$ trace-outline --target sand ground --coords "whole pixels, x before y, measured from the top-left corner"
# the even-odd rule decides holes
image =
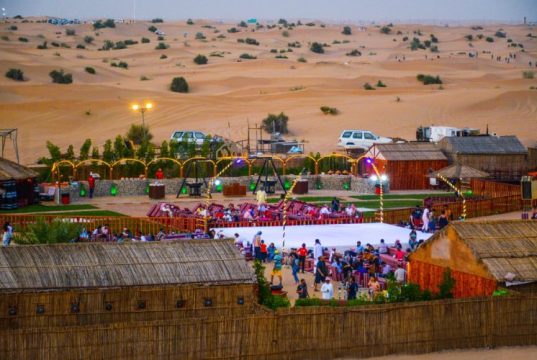
[[[380,135],[414,139],[416,126],[430,124],[474,127],[504,135],[515,134],[528,146],[537,142],[537,100],[537,79],[523,79],[522,72],[537,60],[537,31],[535,27],[523,25],[487,24],[480,30],[472,30],[470,26],[434,26],[415,24],[395,24],[390,35],[381,34],[378,27],[370,26],[364,30],[352,25],[353,35],[341,35],[342,25],[300,26],[288,31],[289,37],[284,37],[282,29],[241,29],[237,34],[226,31],[237,24],[199,21],[190,26],[182,22],[168,22],[156,25],[166,33],[163,42],[170,46],[165,50],[156,50],[157,36],[147,30],[149,22],[118,24],[115,29],[93,30],[89,24],[67,26],[76,30],[75,36],[65,36],[65,27],[47,24],[23,23],[18,19],[15,32],[8,29],[11,24],[0,24],[0,73],[12,68],[23,69],[27,81],[19,82],[0,77],[0,128],[18,127],[22,163],[32,163],[47,153],[45,144],[48,139],[64,150],[72,143],[77,150],[85,139],[90,137],[95,145],[102,146],[106,140],[125,133],[131,123],[140,123],[140,115],[129,110],[129,104],[135,101],[152,100],[156,107],[145,115],[157,145],[168,139],[174,130],[191,129],[219,135],[238,141],[247,138],[247,124],[259,123],[269,113],[285,112],[289,117],[290,138],[306,141],[306,152],[334,152],[339,135],[343,129],[369,129]],[[129,39],[140,41],[142,37],[150,38],[150,43],[133,45],[123,50],[98,51],[106,40],[117,41]],[[422,42],[431,39],[431,33],[438,38],[438,54],[427,50],[410,51],[409,44],[414,36]],[[48,72],[61,69],[73,74],[74,83],[69,85],[51,84]],[[169,91],[171,79],[183,75],[190,84],[190,94],[180,94]],[[424,86],[415,79],[418,73],[439,75],[445,84]],[[311,53],[308,43],[315,42],[327,43],[324,54]],[[379,79],[388,86],[368,92],[362,88],[365,82],[375,85]],[[338,108],[339,116],[323,115],[319,108],[324,105]],[[209,57],[208,65],[196,65],[192,59],[200,53]],[[90,34],[95,40],[84,49],[75,49]],[[112,62],[127,61],[129,69],[111,67]],[[259,46],[237,42],[248,37],[257,39]],[[242,53],[254,54],[256,60],[237,60]],[[500,28],[507,34],[505,39],[493,36]],[[361,51],[361,56],[352,57],[345,54],[355,49]],[[48,41],[48,50],[38,50],[35,46]],[[95,67],[96,75],[86,74],[84,67]],[[198,31],[206,36],[205,40],[194,39]],[[504,59],[511,53],[517,56],[508,63]],[[470,58],[468,52],[477,52],[479,56]],[[465,35],[472,35],[475,40],[467,41]],[[288,47],[298,41],[302,47]],[[7,145],[7,156],[12,156],[11,148]],[[275,59],[276,55],[287,56],[287,59]],[[19,42],[18,37],[26,38],[28,42]],[[485,41],[489,35],[495,42]],[[302,56],[307,62],[297,62]],[[141,81],[142,75],[150,80]],[[524,46],[510,47],[514,43]],[[71,48],[61,47],[62,42]]]

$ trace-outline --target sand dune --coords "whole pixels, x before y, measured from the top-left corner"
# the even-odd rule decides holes
[[[525,36],[537,32],[536,27],[487,24],[483,30],[475,31],[467,27],[440,27],[417,25],[395,25],[390,35],[381,34],[375,26],[361,32],[355,25],[351,36],[341,35],[341,26],[329,25],[325,28],[301,26],[289,31],[289,37],[284,37],[281,29],[242,29],[233,35],[226,30],[237,25],[198,20],[192,27],[180,22],[157,24],[166,34],[164,42],[171,47],[165,50],[154,50],[158,42],[156,35],[148,31],[149,22],[118,24],[116,28],[94,31],[89,24],[68,26],[76,30],[76,36],[65,36],[64,27],[18,21],[16,31],[8,31],[8,24],[0,25],[0,36],[9,37],[9,41],[0,40],[0,71],[4,73],[11,68],[21,68],[29,81],[17,82],[0,77],[0,128],[15,127],[20,129],[19,142],[23,162],[29,163],[46,154],[45,141],[50,140],[64,149],[70,144],[78,148],[87,136],[102,146],[106,139],[125,133],[130,124],[140,122],[139,115],[129,110],[129,103],[151,99],[157,107],[145,117],[158,143],[167,139],[175,129],[196,129],[240,140],[246,138],[246,124],[259,122],[269,113],[285,112],[289,117],[290,138],[307,141],[306,151],[332,152],[341,131],[348,128],[365,128],[382,135],[413,139],[416,127],[422,124],[438,124],[484,128],[488,124],[492,132],[518,135],[527,145],[537,142],[537,91],[528,89],[537,85],[537,80],[522,79],[522,71],[537,60],[537,39]],[[464,37],[466,34],[492,36],[501,27],[513,43],[522,43],[525,49],[508,47],[507,39],[496,38],[492,44],[483,39],[472,41],[472,48]],[[149,44],[136,44],[122,50],[98,51],[105,40],[117,41],[129,39],[139,41],[143,36],[151,39]],[[438,54],[426,50],[410,51],[409,42],[414,36],[429,41],[431,33],[438,38]],[[62,69],[73,74],[74,83],[70,85],[51,84],[48,74],[53,69]],[[171,93],[168,88],[174,76],[185,76],[192,91],[188,94]],[[435,86],[424,86],[415,79],[418,73],[438,75],[444,80],[443,90]],[[328,44],[323,55],[310,52],[308,43],[315,41]],[[339,108],[340,116],[324,116],[319,109],[323,105]],[[365,82],[374,84],[381,79],[388,87],[370,91],[362,89]],[[209,64],[197,66],[191,59],[198,54],[208,55]],[[517,55],[508,63],[490,58],[510,53]],[[87,34],[95,38],[85,49],[76,49]],[[129,70],[109,66],[115,60],[129,63]],[[247,37],[254,38],[261,44],[257,46],[236,42]],[[237,61],[242,53],[252,54],[259,59]],[[287,53],[288,43],[300,42],[302,46]],[[357,48],[363,56],[353,57],[344,55]],[[194,39],[197,32],[203,32],[207,39],[203,41]],[[84,72],[87,65],[96,69],[96,76]],[[48,50],[35,49],[43,41],[48,41]],[[52,46],[51,42],[66,43],[70,48]],[[468,57],[468,51],[480,53],[478,59]],[[28,37],[28,42],[17,41],[19,37]],[[300,57],[307,59],[307,63],[297,62]],[[289,58],[274,59],[278,54]],[[141,81],[142,75],[150,79]]]

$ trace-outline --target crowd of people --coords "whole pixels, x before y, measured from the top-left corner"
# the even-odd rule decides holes
[[[449,222],[453,220],[453,215],[451,211],[448,206],[444,206],[443,210],[441,211],[440,215],[437,216],[431,206],[426,206],[422,208],[420,205],[416,205],[410,216],[409,222],[410,228],[420,230],[427,233],[433,233],[437,230],[441,230],[443,228],[448,225]]]
[[[313,276],[312,292],[321,292],[321,298],[328,300],[335,298],[334,282],[338,284],[337,291],[337,298],[351,300],[356,298],[358,293],[363,292],[372,300],[385,289],[387,279],[392,279],[401,284],[406,283],[406,270],[407,256],[421,245],[424,240],[417,240],[417,232],[413,229],[409,235],[408,244],[405,249],[399,240],[390,245],[386,244],[385,239],[381,239],[378,246],[357,242],[356,247],[339,253],[335,248],[329,249],[323,246],[318,238],[310,249],[304,243],[298,248],[293,248],[283,253],[271,243],[267,246],[262,238],[262,232],[258,231],[254,236],[251,242],[243,240],[237,232],[235,236],[235,244],[245,256],[272,265],[270,285],[281,288],[283,279],[282,272],[283,267],[288,267],[291,271],[297,294],[299,298],[308,298],[310,294],[305,278],[300,278],[300,274],[311,272]],[[275,279],[279,280],[278,284],[274,283]]]

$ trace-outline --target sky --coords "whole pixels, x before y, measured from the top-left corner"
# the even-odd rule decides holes
[[[7,16],[21,15],[26,16],[40,16],[44,15],[84,19],[109,17],[131,19],[136,13],[136,19],[150,19],[156,17],[171,20],[193,18],[232,20],[255,18],[260,19],[314,19],[338,22],[351,21],[394,21],[409,22],[413,20],[466,21],[478,20],[522,22],[524,15],[531,21],[537,21],[537,0],[362,0],[0,0],[0,6],[6,9]]]

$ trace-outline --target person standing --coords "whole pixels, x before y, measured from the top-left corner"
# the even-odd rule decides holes
[[[347,299],[350,300],[355,300],[357,296],[358,288],[358,284],[357,284],[354,276],[351,276],[350,279],[350,283],[347,289]]]
[[[156,173],[155,176],[157,180],[161,180],[164,179],[164,173],[162,169],[160,168],[159,168]]]
[[[13,228],[10,223],[9,221],[4,223],[3,228],[4,232],[3,237],[3,246],[9,246],[11,242],[13,235]]]
[[[406,280],[406,271],[403,266],[404,265],[399,264],[398,267],[398,269],[394,272],[394,276],[397,283],[402,284],[404,284]]]
[[[262,261],[261,246],[261,238],[262,232],[260,231],[258,231],[254,237],[252,243],[253,243],[254,251],[254,256],[256,260]]]
[[[429,228],[429,217],[430,209],[429,207],[425,207],[422,214],[422,231],[424,232],[428,232]]]
[[[93,172],[90,171],[90,173],[88,179],[89,193],[89,197],[90,199],[93,198],[94,191],[95,187],[95,178]]]
[[[281,287],[282,283],[282,257],[280,254],[279,250],[275,250],[274,260],[274,264],[273,269],[271,273],[271,279],[270,283],[272,286],[274,276],[278,277],[280,282],[279,284]]]
[[[307,286],[305,279],[301,279],[299,285],[297,286],[297,290],[298,298],[300,299],[304,299],[309,297]]]
[[[334,291],[333,286],[330,280],[332,280],[328,277],[327,276],[321,288],[322,296],[323,301],[324,300],[329,300],[333,299]]]
[[[305,269],[305,263],[308,252],[307,248],[305,243],[303,243],[301,247],[298,249],[297,253],[299,262],[299,266],[301,270],[302,273],[304,273]]]
[[[315,276],[314,287],[314,291],[318,291],[317,285],[321,283],[325,281],[325,280],[328,275],[328,270],[325,263],[324,258],[323,256],[320,256],[316,265]]]
[[[298,274],[299,270],[299,262],[297,253],[294,250],[290,255],[291,264],[292,272],[293,277],[295,281],[295,284],[298,284],[299,282]]]

